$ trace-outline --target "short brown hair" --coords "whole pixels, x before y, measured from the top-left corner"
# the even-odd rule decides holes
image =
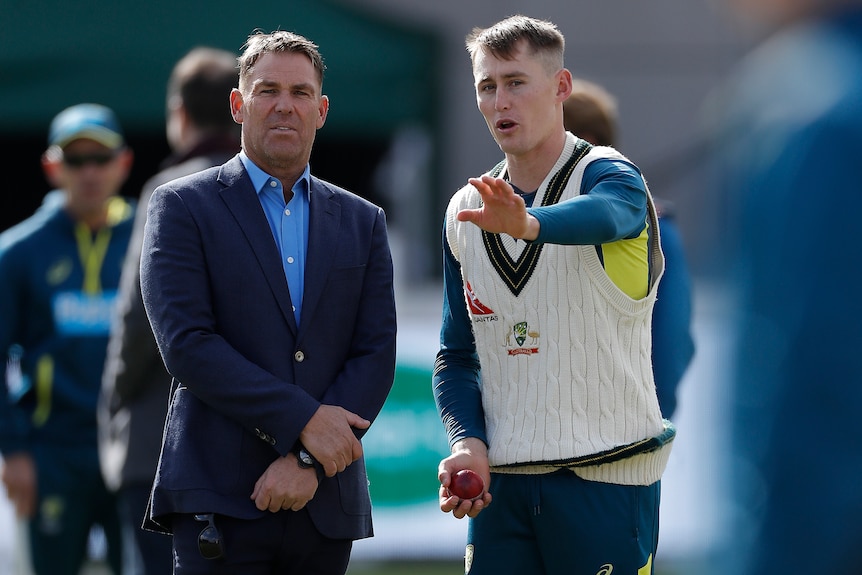
[[[256,29],[249,37],[243,47],[244,51],[239,58],[239,84],[241,90],[256,63],[263,54],[271,52],[288,52],[304,54],[308,57],[317,73],[319,80],[322,86],[326,66],[317,45],[305,37],[298,34],[286,31],[275,31],[268,34]]]
[[[227,103],[231,90],[237,86],[238,78],[236,55],[226,50],[202,46],[191,49],[174,67],[168,83],[167,98],[168,110],[178,103],[183,105],[191,121],[201,129],[219,131],[234,131],[236,126]]]
[[[475,64],[477,54],[483,49],[496,57],[508,60],[512,58],[521,40],[526,40],[532,54],[540,54],[545,57],[550,71],[555,72],[564,66],[565,39],[554,23],[521,15],[516,15],[507,18],[487,28],[474,28],[466,38],[466,48]]]

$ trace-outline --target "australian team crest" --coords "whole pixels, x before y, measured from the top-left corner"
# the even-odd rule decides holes
[[[530,328],[527,321],[516,323],[507,334],[504,345],[507,349],[509,355],[531,355],[539,352],[538,343],[539,343],[540,333],[535,329]]]
[[[527,322],[520,322],[514,325],[513,330],[514,338],[518,345],[522,346],[526,340],[527,334]]]

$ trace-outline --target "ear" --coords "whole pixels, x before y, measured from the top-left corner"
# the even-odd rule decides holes
[[[58,159],[51,158],[47,152],[44,152],[41,157],[41,165],[47,181],[55,188],[60,188],[64,186],[61,181],[60,172],[62,170],[61,161]]]
[[[327,95],[322,95],[319,102],[319,117],[317,123],[317,129],[320,129],[325,123],[329,108],[329,99]]]
[[[192,125],[188,112],[184,104],[180,103],[172,112],[175,113],[181,127],[183,131],[187,130],[190,125]]]
[[[230,95],[230,109],[232,117],[237,124],[243,124],[243,115],[242,111],[243,103],[243,98],[242,94],[238,88],[232,88]]]
[[[557,86],[557,100],[561,103],[566,101],[571,94],[573,89],[573,81],[571,72],[567,69],[563,68],[556,74]]]
[[[119,160],[124,171],[128,174],[131,170],[134,160],[134,153],[131,148],[126,147],[121,151],[120,155]]]

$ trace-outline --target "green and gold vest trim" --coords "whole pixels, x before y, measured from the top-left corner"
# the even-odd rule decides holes
[[[534,272],[544,244],[529,243],[517,260],[513,260],[503,245],[500,234],[483,231],[482,235],[485,248],[495,270],[513,294],[518,296]],[[571,157],[554,176],[548,184],[548,189],[543,198],[541,206],[554,205],[559,201],[573,171],[578,162],[594,147],[584,140],[579,139]],[[491,176],[498,177],[506,163],[503,160],[490,171]]]

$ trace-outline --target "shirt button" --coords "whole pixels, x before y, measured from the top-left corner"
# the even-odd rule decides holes
[[[285,209],[284,211],[284,215],[289,216],[291,215],[291,213],[289,209]]]
[[[296,353],[295,351],[294,357],[297,362],[303,362],[305,358],[304,354],[305,353],[301,351],[297,351]]]
[[[287,260],[288,263],[294,263],[294,258],[292,257],[288,257]]]
[[[274,188],[278,186],[278,183],[276,181],[272,180],[270,182],[270,186]]]

